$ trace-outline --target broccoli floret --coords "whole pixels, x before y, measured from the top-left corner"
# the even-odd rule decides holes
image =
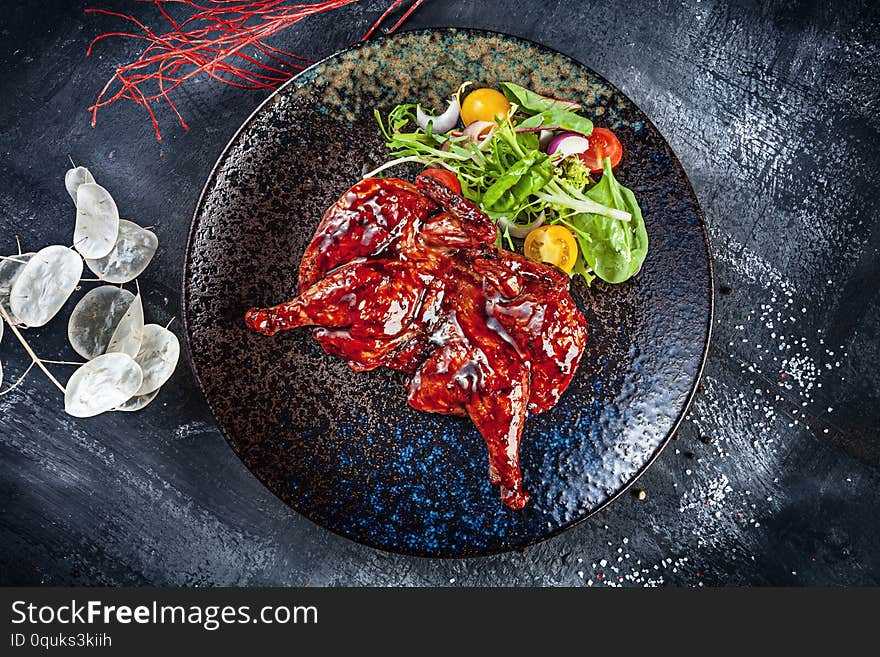
[[[563,179],[567,183],[578,190],[582,190],[593,183],[590,177],[590,171],[578,157],[569,156],[562,161],[556,169],[557,176]]]

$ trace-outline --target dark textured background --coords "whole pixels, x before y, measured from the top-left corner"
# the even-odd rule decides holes
[[[710,225],[720,290],[714,340],[701,392],[682,430],[639,484],[649,495],[644,502],[628,496],[583,525],[525,552],[467,561],[435,561],[384,554],[332,535],[289,510],[250,475],[219,434],[184,364],[150,409],[137,414],[111,414],[88,422],[66,417],[57,391],[36,373],[0,403],[0,581],[4,584],[309,585],[534,584],[607,585],[880,584],[880,525],[876,505],[880,471],[880,408],[878,158],[880,123],[880,10],[875,3],[765,2],[450,2],[430,0],[411,19],[410,27],[457,25],[487,28],[529,37],[581,60],[616,84],[652,117],[688,170]],[[184,134],[165,116],[165,140],[158,144],[140,108],[110,107],[91,130],[85,110],[118,62],[132,58],[134,45],[108,41],[88,60],[83,53],[90,37],[119,25],[110,18],[83,15],[77,1],[6,6],[0,24],[0,153],[0,250],[13,251],[17,234],[26,249],[69,240],[73,213],[61,181],[69,155],[92,168],[128,215],[156,229],[162,245],[157,259],[141,279],[148,320],[163,323],[180,314],[180,276],[185,236],[200,188],[227,139],[264,96],[198,81],[179,93],[176,101],[193,129]],[[315,58],[350,44],[379,16],[382,3],[373,1],[301,24],[282,42]],[[28,335],[45,358],[70,358],[62,319]],[[8,333],[0,350],[9,380],[27,364]],[[152,7],[116,1],[156,24]]]

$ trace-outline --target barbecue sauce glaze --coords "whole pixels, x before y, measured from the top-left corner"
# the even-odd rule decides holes
[[[275,307],[249,310],[244,320],[249,328],[266,335],[301,326],[314,326],[313,334],[327,352],[347,359],[352,370],[363,371],[385,366],[409,374],[408,403],[418,410],[470,417],[486,441],[489,457],[489,481],[500,486],[502,501],[512,509],[521,509],[528,501],[519,465],[519,445],[527,412],[540,413],[554,406],[572,379],[586,343],[586,321],[569,295],[567,274],[495,246],[496,228],[480,209],[431,178],[419,176],[415,185],[399,179],[365,179],[350,189],[325,214],[300,264],[299,297]]]

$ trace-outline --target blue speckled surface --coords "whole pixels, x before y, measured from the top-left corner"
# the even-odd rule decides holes
[[[278,496],[316,522],[340,534],[383,549],[430,556],[477,555],[523,546],[554,534],[599,509],[632,482],[669,437],[695,387],[707,344],[713,287],[706,238],[698,205],[680,165],[650,121],[614,87],[567,57],[522,40],[489,33],[448,30],[404,34],[343,53],[313,67],[278,92],[252,116],[221,158],[197,210],[184,278],[185,315],[194,368],[222,430],[244,463]],[[574,284],[573,295],[588,319],[591,337],[578,374],[555,409],[527,421],[520,456],[531,503],[519,513],[503,507],[485,475],[486,449],[470,420],[422,413],[406,406],[402,375],[387,370],[353,374],[341,360],[324,354],[305,330],[268,338],[245,331],[241,318],[246,307],[275,303],[294,295],[296,267],[323,211],[367,170],[386,158],[372,111],[401,102],[426,101],[437,104],[468,78],[485,85],[509,79],[537,90],[581,101],[597,124],[615,129],[627,152],[618,177],[634,190],[644,210],[652,247],[642,273],[622,286]]]

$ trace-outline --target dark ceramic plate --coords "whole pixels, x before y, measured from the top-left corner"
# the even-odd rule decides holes
[[[712,270],[704,221],[692,188],[675,155],[649,119],[614,86],[571,58],[521,39],[489,32],[449,29],[405,33],[345,51],[313,66],[276,92],[247,120],[218,161],[197,208],[189,240],[184,281],[186,332],[194,371],[219,424],[236,454],[274,494],[316,523],[361,543],[402,553],[446,557],[480,555],[517,548],[545,539],[593,514],[623,492],[651,463],[678,425],[695,390],[708,346],[713,304]],[[506,80],[584,104],[596,124],[612,128],[621,139],[626,153],[618,178],[636,192],[646,219],[651,249],[642,271],[630,282],[617,286],[574,283],[572,293],[589,321],[589,343],[576,378],[553,410],[527,420],[520,456],[531,503],[519,513],[504,507],[486,477],[486,448],[470,420],[415,411],[406,405],[403,375],[388,370],[354,373],[339,359],[325,354],[305,329],[266,338],[246,331],[241,318],[248,307],[270,305],[294,296],[299,261],[324,211],[362,174],[387,158],[372,112],[403,102],[427,102],[436,107],[466,79],[488,86]]]

